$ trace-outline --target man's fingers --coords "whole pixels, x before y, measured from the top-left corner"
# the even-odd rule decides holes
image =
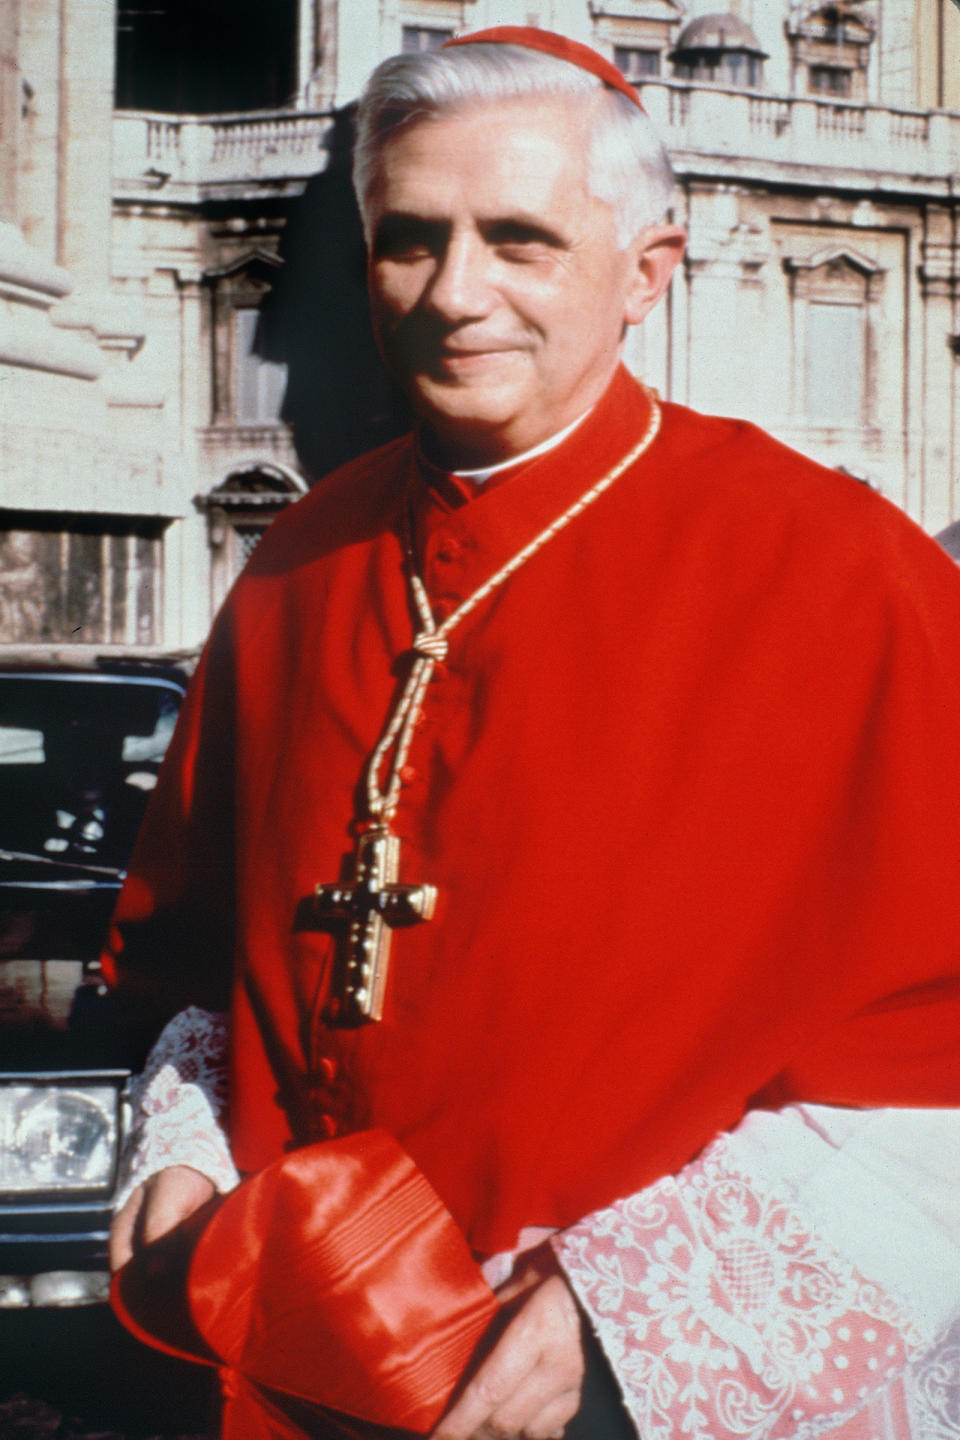
[[[536,1409],[522,1419],[519,1429],[508,1428],[506,1434],[521,1434],[525,1440],[551,1440],[562,1435],[566,1426],[576,1414],[580,1405],[581,1392],[579,1388],[567,1392],[546,1405]],[[505,1424],[509,1427],[517,1423],[510,1419],[494,1416],[494,1422],[498,1427]]]
[[[139,1237],[145,1245],[158,1239],[184,1220],[214,1195],[215,1187],[208,1177],[187,1166],[176,1166],[165,1169],[149,1180],[145,1186],[146,1196],[140,1214]]]
[[[207,1177],[187,1166],[174,1166],[161,1171],[136,1188],[114,1219],[110,1232],[109,1251],[111,1269],[116,1270],[128,1261],[140,1246],[155,1241],[179,1224],[212,1197],[216,1188]]]
[[[132,1193],[115,1217],[111,1226],[109,1238],[109,1263],[112,1272],[120,1268],[132,1257],[137,1220],[144,1198],[144,1188],[141,1184]]]
[[[441,1420],[434,1433],[433,1440],[466,1440],[475,1435],[516,1390],[536,1365],[539,1357],[538,1352],[517,1341],[514,1329],[520,1316],[505,1331],[500,1340],[472,1378],[452,1408]]]
[[[565,1427],[577,1412],[580,1402],[580,1388],[576,1384],[565,1390],[557,1391],[558,1378],[542,1365],[537,1367],[504,1403],[493,1410],[479,1432],[494,1437],[521,1437],[525,1440],[547,1440]]]
[[[579,1314],[565,1281],[557,1275],[543,1282],[531,1293],[456,1402],[434,1431],[434,1440],[469,1440],[473,1437],[523,1436],[527,1440],[546,1440],[570,1420],[578,1408],[583,1369]]]

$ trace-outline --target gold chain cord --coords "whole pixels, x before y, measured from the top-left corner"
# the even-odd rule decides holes
[[[416,722],[436,664],[446,659],[450,631],[602,495],[647,451],[660,431],[662,413],[655,391],[643,386],[652,410],[642,438],[607,473],[470,595],[440,625],[436,623],[422,579],[418,573],[409,534],[405,537],[410,587],[422,628],[414,637],[412,648],[416,657],[406,683],[368,765],[366,791],[370,817],[388,824],[396,810],[402,786],[401,772],[406,763]],[[385,790],[381,788],[379,779],[385,760],[395,743],[395,750]]]

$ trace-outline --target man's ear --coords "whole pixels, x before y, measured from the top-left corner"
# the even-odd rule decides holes
[[[682,257],[688,236],[682,227],[664,224],[645,227],[630,247],[633,259],[633,272],[624,310],[624,319],[627,324],[639,324],[656,304],[666,290],[676,266]]]

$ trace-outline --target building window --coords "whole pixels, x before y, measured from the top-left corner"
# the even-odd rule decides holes
[[[439,49],[445,41],[452,38],[454,34],[453,29],[428,26],[404,25],[402,29],[402,52],[407,53],[418,53]]]
[[[817,429],[865,430],[878,424],[875,349],[878,310],[885,272],[870,258],[845,247],[832,247],[808,255],[786,256],[783,262],[789,277],[793,313],[794,409],[800,422]]]
[[[176,0],[117,0],[115,102],[119,108],[155,110],[170,113],[211,113],[280,107],[288,103],[294,87],[297,23],[297,0]]]
[[[242,308],[234,312],[236,332],[235,355],[236,369],[235,392],[235,419],[240,424],[254,424],[273,423],[279,421],[286,389],[288,368],[286,364],[262,356],[258,351],[258,338],[260,310],[252,308]]]
[[[162,521],[103,516],[68,516],[6,511],[0,514],[0,640],[4,643],[64,642],[97,644],[152,645],[161,641]]]
[[[709,83],[723,84],[735,87],[758,88],[762,82],[762,61],[756,56],[735,51],[703,51],[693,59],[677,61],[674,66],[676,78]]]
[[[207,493],[195,498],[198,509],[206,515],[212,556],[211,575],[211,596],[214,609],[219,606],[275,516],[306,492],[306,483],[298,472],[285,465],[266,462],[252,462],[233,471],[222,482]]]
[[[861,304],[814,301],[807,306],[806,323],[806,408],[808,421],[815,426],[859,428],[864,422],[866,374],[866,308]]]
[[[614,62],[625,77],[634,83],[660,76],[661,70],[661,55],[658,49],[616,46],[614,50]]]
[[[851,97],[853,89],[852,83],[853,77],[850,70],[842,67],[818,64],[810,66],[808,72],[808,85],[811,93],[846,99]]]
[[[268,526],[263,522],[249,524],[235,523],[232,528],[235,539],[238,568],[242,568],[250,558]]]
[[[873,22],[847,1],[837,0],[810,10],[798,21],[788,25],[787,33],[791,50],[794,90],[842,100],[865,100],[867,93],[867,73],[874,32]]]
[[[210,291],[213,351],[212,423],[219,426],[276,426],[280,423],[287,385],[286,338],[274,308],[266,304],[280,269],[280,260],[272,253],[257,251],[233,261],[227,266],[206,272],[205,278]]]
[[[763,81],[763,62],[767,57],[749,25],[737,16],[725,14],[709,14],[693,20],[682,29],[671,57],[677,78],[704,83],[715,83],[740,88],[759,88]]]

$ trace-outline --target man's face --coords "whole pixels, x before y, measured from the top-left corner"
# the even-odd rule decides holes
[[[625,320],[636,320],[637,245],[617,248],[613,210],[587,192],[586,151],[595,100],[566,97],[477,104],[410,124],[388,140],[370,202],[370,283],[375,326],[386,361],[431,429],[439,458],[450,464],[489,465],[538,444],[581,416],[603,392],[617,363]]]

